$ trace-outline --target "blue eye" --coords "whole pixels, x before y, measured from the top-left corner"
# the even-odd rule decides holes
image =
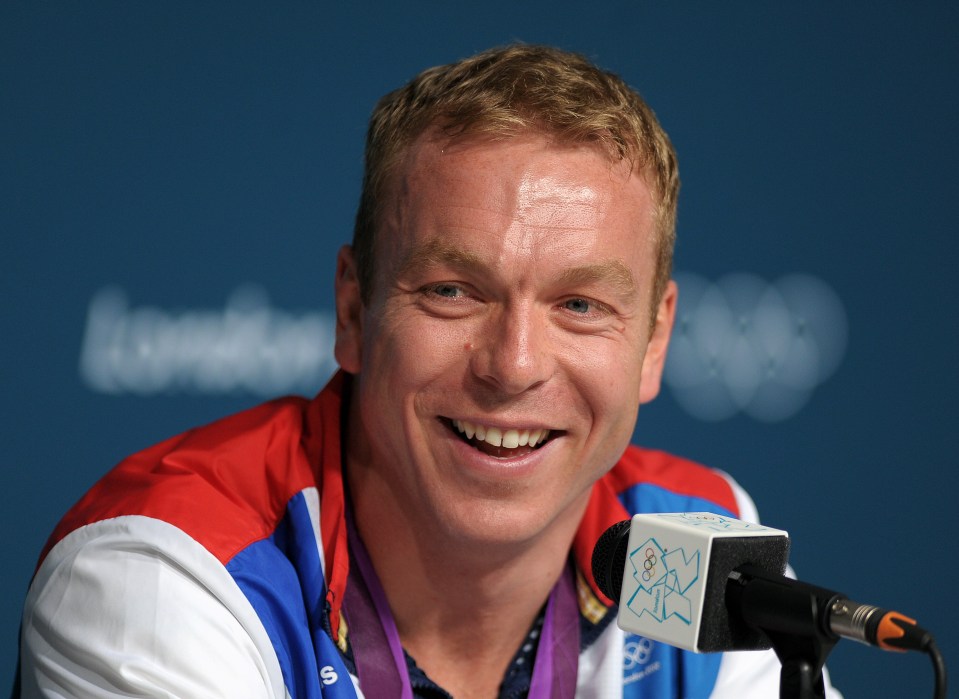
[[[463,295],[462,290],[457,286],[450,284],[440,284],[432,287],[430,290],[436,295],[448,298],[454,298]]]
[[[590,312],[591,308],[590,302],[585,299],[579,298],[576,298],[566,301],[564,305],[567,309],[579,314],[586,314]]]

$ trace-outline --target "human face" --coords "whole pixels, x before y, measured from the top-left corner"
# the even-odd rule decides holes
[[[674,311],[675,289],[672,285],[654,309],[650,298],[655,269],[656,221],[653,197],[644,179],[594,145],[558,145],[537,134],[502,140],[472,140],[450,143],[427,135],[414,144],[392,183],[392,204],[383,210],[376,246],[376,275],[369,305],[362,304],[350,248],[341,251],[337,275],[337,359],[345,370],[356,375],[348,435],[348,468],[360,470],[379,484],[391,514],[428,531],[487,542],[528,541],[553,528],[575,529],[593,483],[615,464],[630,439],[639,405],[657,394]]]

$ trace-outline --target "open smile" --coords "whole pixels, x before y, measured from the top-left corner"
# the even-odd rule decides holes
[[[443,422],[466,443],[487,454],[499,458],[509,458],[524,455],[542,446],[559,432],[555,430],[545,429],[504,429],[463,420],[444,418]]]

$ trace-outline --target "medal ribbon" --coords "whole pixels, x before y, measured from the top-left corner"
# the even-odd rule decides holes
[[[368,698],[397,697],[401,699],[414,699],[406,660],[396,625],[383,590],[366,550],[355,529],[351,515],[347,513],[348,539],[352,563],[344,600],[344,607],[349,624],[348,632],[361,690]],[[572,566],[568,565],[552,590],[547,601],[542,631],[534,662],[529,699],[573,699],[575,695],[579,653],[579,615]]]

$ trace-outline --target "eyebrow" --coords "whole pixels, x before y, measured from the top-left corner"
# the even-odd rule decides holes
[[[603,262],[569,268],[560,275],[560,283],[565,286],[581,286],[595,284],[607,284],[619,295],[624,298],[632,297],[636,291],[636,284],[632,273],[624,263],[618,260],[609,260]]]
[[[416,244],[410,249],[397,267],[397,276],[404,276],[415,269],[446,265],[469,271],[481,271],[487,266],[478,255],[461,249],[438,238],[433,238],[422,243]]]
[[[398,276],[404,276],[413,270],[438,266],[449,266],[466,271],[488,274],[488,265],[479,255],[462,249],[437,237],[416,245],[410,249],[398,266],[397,271]],[[563,271],[558,279],[559,285],[572,287],[596,284],[607,284],[619,295],[624,298],[632,297],[636,292],[636,282],[629,268],[621,260],[608,260],[602,262],[572,267]]]

